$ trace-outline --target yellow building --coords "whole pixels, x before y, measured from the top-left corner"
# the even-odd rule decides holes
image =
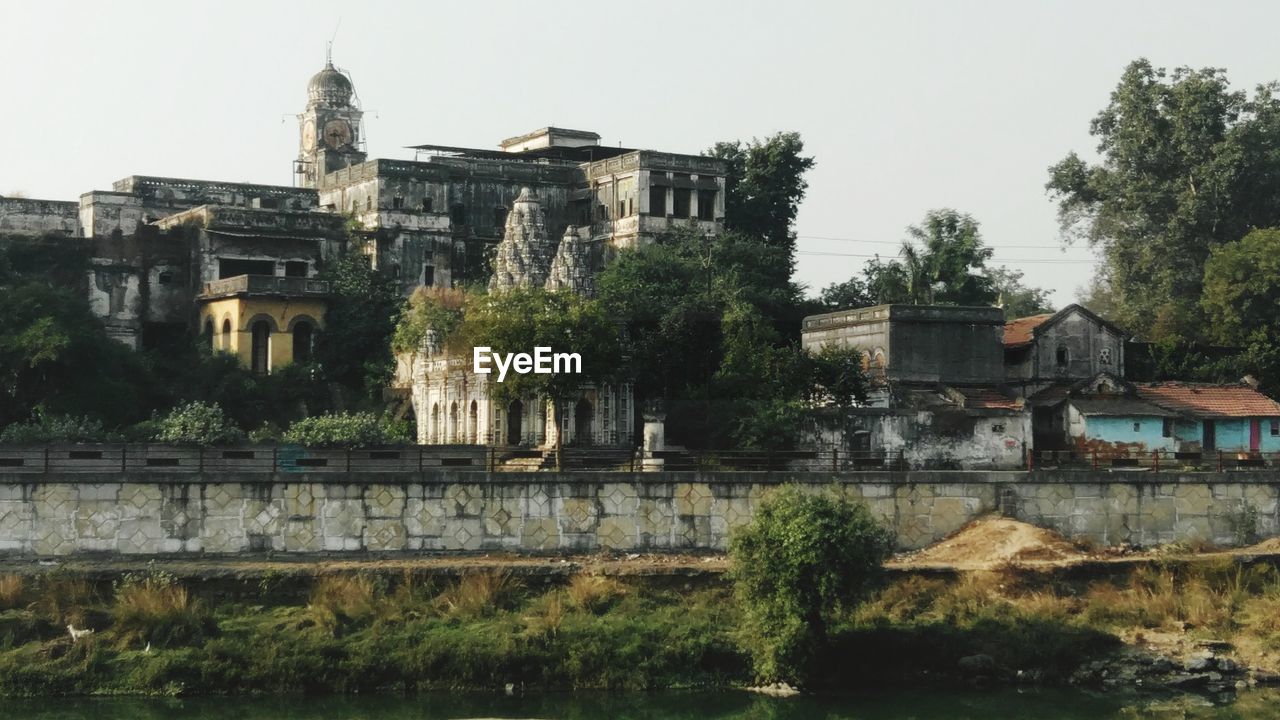
[[[305,362],[310,359],[316,330],[322,328],[328,287],[326,282],[300,277],[241,275],[207,282],[199,298],[201,327],[205,338],[212,348],[236,355],[243,366],[264,375],[294,362]]]

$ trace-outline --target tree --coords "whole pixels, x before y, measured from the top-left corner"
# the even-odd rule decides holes
[[[1280,301],[1280,229],[1254,230],[1237,242],[1223,244],[1215,248],[1206,262],[1201,305],[1209,317],[1213,340],[1246,349],[1243,364],[1246,369],[1259,374],[1262,380],[1271,387],[1280,381]]]
[[[920,225],[910,226],[907,231],[912,242],[904,243],[900,254],[908,280],[908,288],[913,304],[928,304],[988,305],[995,297],[990,279],[985,275],[985,264],[993,252],[983,245],[978,224],[971,216],[950,209],[930,210]]]
[[[317,335],[315,342],[315,358],[327,379],[359,391],[368,398],[376,398],[388,383],[394,368],[394,359],[391,352],[392,340],[404,303],[394,279],[373,269],[368,257],[358,252],[349,252],[321,272],[320,278],[329,282],[331,294],[325,316],[325,326]]]
[[[873,300],[866,281],[855,276],[846,281],[832,284],[822,290],[819,295],[819,301],[827,311],[864,307],[876,304]]]
[[[792,229],[798,209],[808,187],[804,176],[815,164],[814,159],[803,155],[804,144],[798,132],[781,132],[761,140],[718,142],[706,154],[726,161],[728,165],[726,184],[726,227],[760,239],[766,244],[784,251],[786,262],[774,272],[775,282],[780,285],[789,282],[793,271],[796,239]]]
[[[1058,204],[1060,223],[1067,238],[1081,238],[1103,251],[1108,285],[1118,311],[1114,320],[1148,339],[1197,339],[1205,335],[1202,308],[1199,304],[1206,260],[1215,246],[1241,239],[1250,228],[1280,226],[1280,197],[1273,190],[1280,175],[1280,106],[1274,83],[1258,87],[1251,99],[1246,93],[1230,90],[1224,70],[1179,68],[1169,73],[1141,58],[1127,66],[1108,104],[1092,121],[1091,132],[1098,140],[1099,163],[1089,164],[1073,152],[1051,168],[1047,189]]]
[[[839,611],[850,608],[864,591],[870,578],[893,550],[893,533],[873,518],[866,506],[830,492],[812,493],[790,484],[766,497],[749,523],[733,533],[730,540],[731,578],[746,615],[745,637],[760,680],[802,682],[813,669],[811,663],[827,641],[829,624]]]
[[[988,276],[993,289],[997,294],[997,300],[1004,309],[1007,318],[1016,318],[1051,312],[1055,310],[1049,299],[1049,291],[1038,287],[1030,287],[1023,284],[1023,272],[1002,266],[990,269]]]
[[[577,353],[581,358],[581,372],[510,373],[500,382],[492,374],[491,396],[504,403],[529,395],[552,401],[557,430],[563,427],[565,405],[587,384],[613,380],[622,361],[618,325],[611,319],[600,302],[568,292],[552,292],[537,288],[515,288],[482,296],[468,306],[465,317],[458,331],[468,346],[488,346],[494,354],[533,353],[536,347],[548,347],[555,353]],[[560,431],[555,434],[557,451],[561,446]]]

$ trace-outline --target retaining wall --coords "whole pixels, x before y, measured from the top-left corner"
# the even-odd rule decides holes
[[[236,473],[200,474],[117,473],[32,476],[0,473],[0,554],[42,556],[97,553],[144,555],[271,551],[287,553],[505,550],[526,552],[616,550],[724,550],[731,528],[746,521],[767,491],[785,481],[818,488],[829,487],[864,502],[896,529],[901,548],[918,548],[946,536],[977,516],[994,511],[1100,543],[1147,545],[1197,537],[1230,546],[1249,529],[1266,538],[1280,533],[1280,472],[1166,473],[943,471],[830,473],[676,472],[663,474],[432,472],[359,475]]]

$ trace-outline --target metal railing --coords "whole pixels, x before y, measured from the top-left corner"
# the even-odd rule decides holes
[[[215,472],[282,473],[341,473],[414,472],[441,468],[480,471],[490,470],[488,449],[480,446],[395,446],[352,449],[254,445],[206,447],[184,447],[146,444],[85,444],[81,445],[19,446],[0,446],[0,473],[192,473]]]
[[[1250,451],[1221,450],[1184,452],[1165,450],[1143,451],[1102,449],[1038,450],[1027,452],[1027,469],[1041,469],[1058,468],[1156,472],[1167,471],[1236,471],[1280,469],[1280,453],[1269,453]]]
[[[285,295],[289,296],[322,295],[329,293],[329,282],[301,277],[262,275],[241,275],[210,281],[203,285],[202,296],[217,296],[241,293]]]

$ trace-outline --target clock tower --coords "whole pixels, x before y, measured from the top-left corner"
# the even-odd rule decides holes
[[[335,68],[330,59],[321,71],[311,78],[308,85],[308,102],[305,111],[298,116],[300,127],[300,150],[294,168],[296,182],[300,187],[319,188],[325,174],[365,161],[364,143],[361,135],[363,114],[355,97],[353,85],[347,75]]]

